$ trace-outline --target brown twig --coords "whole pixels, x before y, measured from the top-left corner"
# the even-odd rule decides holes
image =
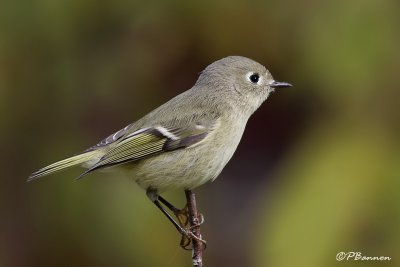
[[[192,232],[198,239],[193,238],[192,241],[193,248],[192,249],[192,262],[194,267],[201,267],[203,266],[202,257],[203,246],[204,244],[200,241],[202,238],[200,228],[200,222],[199,217],[200,217],[198,212],[196,203],[195,194],[190,190],[185,190],[186,197],[189,217],[189,222],[192,229]]]

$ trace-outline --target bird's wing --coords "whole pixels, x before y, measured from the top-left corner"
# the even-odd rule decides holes
[[[210,122],[204,123],[193,121],[189,123],[185,123],[184,126],[177,126],[172,123],[168,127],[168,124],[151,127],[145,127],[133,132],[129,134],[121,135],[121,133],[125,128],[104,140],[94,147],[88,150],[107,145],[107,139],[109,139],[109,143],[115,143],[111,149],[105,153],[103,157],[95,164],[80,176],[81,177],[94,170],[141,159],[158,154],[179,149],[187,148],[197,144],[213,131],[219,123],[218,118]]]
[[[89,148],[84,151],[85,152],[96,150],[100,148],[105,147],[110,144],[116,142],[121,139],[126,135],[127,135],[134,125],[134,123],[127,125],[126,127],[112,134],[95,145]]]

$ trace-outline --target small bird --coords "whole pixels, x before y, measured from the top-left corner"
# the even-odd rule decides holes
[[[56,162],[33,173],[27,180],[30,181],[74,166],[81,165],[87,169],[79,178],[93,171],[108,168],[118,168],[123,170],[146,191],[147,195],[177,228],[179,232],[189,238],[194,238],[180,223],[176,223],[163,208],[161,203],[165,204],[178,218],[182,211],[175,208],[163,198],[159,194],[171,189],[181,189],[190,190],[217,178],[234,153],[240,141],[249,118],[276,88],[293,86],[288,83],[275,81],[268,70],[260,64],[250,59],[239,56],[229,56],[214,62],[205,68],[192,88],[175,97],[138,120],[104,139],[96,145],[75,156]]]

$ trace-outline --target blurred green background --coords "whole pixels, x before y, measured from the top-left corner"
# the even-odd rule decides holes
[[[2,169],[0,184],[0,267],[29,266],[191,266],[190,253],[179,248],[180,237],[175,230],[132,181],[117,174],[95,173],[77,182],[73,180],[82,171],[77,168],[30,183],[25,182],[30,173],[47,164],[79,152],[126,125],[193,85],[199,72],[208,64],[227,55],[244,55],[265,64],[277,80],[291,82],[295,87],[274,93],[251,119],[236,154],[217,180],[196,190],[200,209],[207,218],[202,231],[209,244],[204,256],[205,266],[303,267],[338,266],[400,266],[400,101],[399,80],[400,2],[387,0],[319,1],[270,0],[266,1],[112,1],[76,0],[44,1],[2,0],[0,4],[0,154]],[[393,260],[386,262],[335,261],[339,251],[358,251],[367,256],[389,256]],[[184,194],[178,191],[165,196],[180,207],[184,205]]]

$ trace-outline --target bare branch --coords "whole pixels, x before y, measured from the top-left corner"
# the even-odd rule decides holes
[[[195,194],[190,190],[185,190],[186,197],[189,217],[189,221],[192,232],[198,239],[192,238],[192,246],[193,244],[192,253],[192,262],[194,267],[202,267],[203,265],[202,258],[202,254],[205,243],[201,241],[202,239],[200,228],[201,221],[199,219],[201,216],[197,209]]]

